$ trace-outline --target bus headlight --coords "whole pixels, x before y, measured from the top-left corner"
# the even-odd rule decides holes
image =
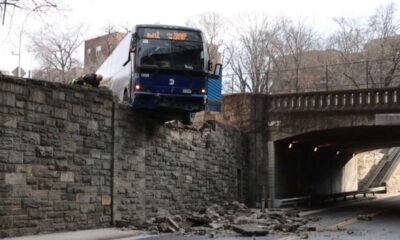
[[[202,89],[201,92],[201,93],[205,94],[206,93],[206,89]]]
[[[142,87],[138,84],[135,85],[135,90],[140,90],[141,88]]]

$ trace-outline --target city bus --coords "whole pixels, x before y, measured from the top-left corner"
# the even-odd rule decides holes
[[[207,93],[211,90],[214,94],[219,87],[219,95],[216,99],[220,101],[221,87],[220,75],[221,71],[221,64],[214,66],[209,59],[207,51],[207,44],[201,31],[194,28],[160,25],[137,25],[132,32],[126,35],[112,53],[99,68],[96,73],[104,76],[101,85],[110,88],[120,101],[129,104],[132,108],[150,110],[165,120],[178,119],[184,123],[189,124],[194,113],[206,109],[208,100]],[[212,89],[208,89],[208,82]],[[213,101],[215,109],[215,100]]]

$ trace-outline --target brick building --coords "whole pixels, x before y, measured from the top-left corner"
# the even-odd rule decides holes
[[[115,32],[112,33],[86,40],[84,44],[84,66],[85,72],[95,72],[97,69],[105,60],[112,52],[118,44],[127,33]]]

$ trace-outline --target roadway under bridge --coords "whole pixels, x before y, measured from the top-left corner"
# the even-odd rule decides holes
[[[304,196],[317,196],[357,190],[357,175],[352,173],[357,171],[357,164],[353,161],[349,161],[355,154],[375,149],[394,147],[400,145],[400,88],[387,88],[383,89],[370,89],[271,95],[236,94],[225,97],[223,107],[224,119],[233,123],[249,133],[250,150],[249,165],[249,192],[248,201],[253,207],[265,202],[273,205],[276,199]]]

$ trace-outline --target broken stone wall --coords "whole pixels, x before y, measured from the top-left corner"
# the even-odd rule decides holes
[[[10,236],[25,235],[48,232],[105,227],[111,224],[111,205],[112,125],[111,117],[112,111],[112,99],[108,91],[102,90],[93,90],[33,80],[18,80],[0,77],[0,237]]]
[[[0,77],[0,237],[27,235],[41,233],[105,227],[110,226],[113,221],[124,221],[139,222],[154,215],[159,207],[178,214],[200,208],[211,203],[219,203],[236,200],[244,201],[247,194],[248,168],[247,164],[248,144],[247,136],[236,129],[216,122],[209,122],[201,129],[189,128],[173,125],[165,126],[133,112],[131,108],[114,104],[110,91],[103,89],[90,89],[40,81]]]
[[[202,207],[214,203],[222,203],[226,201],[244,201],[246,196],[248,172],[247,160],[248,144],[247,136],[236,129],[216,122],[209,122],[201,129],[190,129],[172,124],[163,126],[151,121],[135,117],[129,108],[121,106],[116,108],[115,129],[115,154],[116,158],[114,168],[114,221],[140,222],[147,218],[155,216],[158,209],[165,209],[175,214],[183,214],[189,211],[198,210]]]

